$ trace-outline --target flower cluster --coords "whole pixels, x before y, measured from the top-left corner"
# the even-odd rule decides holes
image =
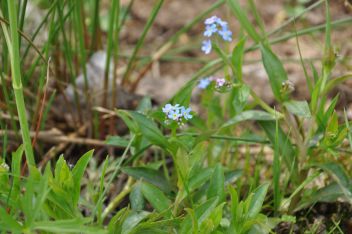
[[[171,120],[175,121],[179,124],[183,124],[183,120],[188,121],[186,120],[192,119],[193,116],[191,114],[191,108],[189,107],[187,108],[178,104],[175,105],[167,104],[162,108],[162,110],[165,114],[168,120],[167,121]]]
[[[218,17],[217,16],[213,16],[205,20],[205,27],[204,36],[208,38],[202,42],[202,50],[205,54],[209,54],[211,52],[212,48],[212,43],[210,39],[214,34],[218,34],[224,41],[232,41],[232,33],[228,28],[228,23],[222,20]]]
[[[197,87],[201,89],[206,89],[214,80],[215,84],[215,88],[217,89],[221,89],[221,88],[229,86],[229,84],[226,80],[225,78],[211,77],[207,77],[200,80]]]

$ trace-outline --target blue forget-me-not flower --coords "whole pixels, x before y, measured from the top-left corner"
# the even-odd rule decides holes
[[[212,44],[211,40],[206,40],[202,42],[202,49],[201,47],[202,51],[206,54],[209,54],[211,52],[212,48]]]
[[[177,121],[178,124],[183,124],[183,122],[188,120],[192,118],[193,116],[189,113],[191,112],[191,108],[187,108],[178,104],[175,105],[167,104],[162,108],[162,110],[165,114],[167,118],[166,123],[171,123],[168,121],[172,120],[173,121]]]
[[[206,89],[210,84],[212,80],[212,78],[211,80],[208,76],[207,78],[202,78],[204,79],[199,80],[198,86],[197,87],[201,89]]]
[[[205,20],[205,27],[204,36],[208,38],[212,37],[214,34],[218,34],[224,41],[232,41],[232,33],[228,28],[228,24],[227,22],[222,20],[218,17],[217,16],[213,16]],[[202,46],[201,49],[205,54],[209,54],[211,52],[212,48],[211,40],[207,39],[202,42]]]

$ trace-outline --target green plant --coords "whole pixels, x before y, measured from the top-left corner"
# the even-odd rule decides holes
[[[0,1],[0,22],[2,27],[0,81],[1,86],[0,103],[9,114],[0,119],[2,150],[10,145],[9,137],[22,138],[23,144],[10,156],[5,149],[0,156],[0,233],[237,233],[271,233],[279,222],[296,223],[296,211],[311,207],[318,202],[335,202],[340,198],[352,204],[351,176],[347,169],[352,146],[352,135],[346,110],[344,122],[338,109],[339,94],[331,99],[327,96],[338,85],[351,78],[351,73],[335,77],[333,70],[338,62],[331,36],[333,28],[352,22],[351,17],[331,21],[329,0],[320,0],[304,9],[272,31],[267,31],[254,1],[250,0],[246,6],[241,5],[239,0],[219,0],[167,39],[149,56],[139,56],[146,45],[146,38],[165,2],[161,0],[155,2],[137,41],[129,54],[125,54],[121,45],[120,35],[133,5],[139,2],[131,0],[126,6],[118,0],[112,1],[106,17],[101,16],[102,5],[100,0],[51,1],[45,0],[35,1],[45,14],[31,36],[25,34],[27,1]],[[56,108],[52,104],[56,95],[47,84],[53,75],[59,93],[65,88],[58,79],[65,76],[73,92],[74,109],[67,104],[67,110],[72,112],[71,129],[88,128],[92,138],[109,133],[105,143],[99,142],[99,146],[116,147],[118,156],[110,155],[103,159],[90,150],[74,163],[74,155],[62,155],[58,158],[41,157],[49,147],[37,141],[39,132],[46,127],[49,112]],[[144,76],[158,60],[171,61],[196,62],[203,65],[184,86],[166,102],[154,108],[151,98],[144,97],[135,110],[115,109],[119,90],[117,82],[132,92]],[[292,39],[296,41],[309,95],[307,100],[295,98],[293,85],[286,71],[284,61],[274,52],[273,45]],[[232,24],[214,15],[204,20],[203,44],[196,47],[207,54],[214,54],[219,57],[187,58],[182,52],[194,49],[192,45],[176,48],[180,37],[222,4],[235,16],[241,28],[238,32],[232,31]],[[247,61],[247,53],[256,50],[262,55],[260,60],[265,70],[275,104],[265,102],[248,83],[242,68]],[[93,108],[89,72],[86,65],[90,55],[104,47],[107,58],[102,82],[103,96],[98,108]],[[299,36],[318,32],[325,30],[324,52],[320,67],[313,63],[307,64],[300,51]],[[306,13],[324,4],[326,11],[326,24],[296,30],[296,23]],[[129,129],[126,135],[117,137],[115,121],[119,117]],[[47,31],[47,40],[40,48],[35,41],[42,31]],[[108,113],[111,120],[105,132],[105,118],[98,115],[96,110]],[[341,230],[340,220],[334,220],[329,230]],[[80,95],[76,78],[82,71],[83,81]],[[199,103],[191,102],[194,89],[198,89]],[[315,232],[321,227],[315,222],[307,231]],[[292,33],[283,32],[293,23]],[[247,15],[247,8],[253,16],[254,24]],[[28,175],[23,157],[24,153],[29,169]]]

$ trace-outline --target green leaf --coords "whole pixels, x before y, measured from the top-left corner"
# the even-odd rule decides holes
[[[320,168],[330,173],[338,184],[339,184],[346,197],[346,199],[347,197],[351,203],[352,201],[352,189],[351,184],[352,186],[351,179],[345,171],[343,167],[339,164],[332,162],[329,163],[321,164],[316,165]]]
[[[241,7],[238,0],[228,0],[228,4],[233,13],[240,23],[240,24],[246,31],[251,38],[257,43],[261,40],[260,35],[258,34],[253,26],[249,20],[245,10]]]
[[[142,192],[145,197],[158,212],[162,212],[170,208],[171,204],[171,202],[165,195],[162,191],[153,185],[152,185],[148,183],[143,183],[142,186]],[[171,215],[171,212],[168,212],[168,216]]]
[[[74,194],[73,192],[74,205],[75,207],[78,203],[78,202],[80,195],[81,180],[83,176],[85,170],[93,154],[94,150],[90,150],[81,157],[77,162],[75,166],[72,171],[74,186]]]
[[[188,184],[190,192],[191,192],[203,185],[206,181],[207,182],[212,175],[214,170],[211,168],[205,168],[203,169],[202,169],[196,173],[194,174],[196,175],[191,176],[189,180],[189,184]]]
[[[130,176],[134,177],[136,179],[142,179],[156,186],[168,194],[171,190],[171,186],[164,176],[162,172],[150,168],[142,167],[125,167],[121,169],[122,171]]]
[[[124,122],[127,126],[128,128],[132,133],[136,134],[140,131],[138,131],[138,126],[129,118],[133,118],[132,117],[130,113],[130,112],[123,110],[117,110],[116,113]]]
[[[282,93],[282,88],[284,83],[288,80],[286,71],[285,70],[283,66],[283,65],[279,59],[272,51],[269,47],[262,44],[261,43],[260,48],[264,67],[268,75],[270,83],[273,93],[275,97],[278,101],[282,101],[287,98],[285,93]]]
[[[48,232],[61,233],[81,233],[84,229],[84,233],[93,233],[91,234],[107,233],[104,229],[96,227],[91,227],[87,225],[84,224],[91,221],[92,220],[86,219],[87,220],[77,219],[67,219],[69,220],[65,220],[45,221],[35,222],[33,225],[33,230],[44,231]]]
[[[297,209],[298,210],[300,210],[307,207],[312,205],[318,202],[335,202],[340,198],[344,198],[345,194],[341,187],[337,182],[334,182],[314,192],[308,196],[307,195],[307,200],[305,200],[301,203]]]
[[[341,83],[352,78],[352,74],[348,74],[346,75],[345,75],[329,80],[326,85],[324,90],[322,91],[322,95],[324,95],[329,94],[327,93]]]
[[[232,52],[232,56],[231,60],[234,68],[235,68],[236,74],[235,74],[237,78],[241,81],[242,79],[242,70],[243,62],[245,47],[246,38],[242,38],[237,44],[235,47]]]
[[[20,188],[21,168],[21,162],[24,150],[23,146],[21,145],[17,150],[16,152],[12,153],[12,163],[11,170],[13,178],[12,185],[12,189],[10,194],[8,195],[11,195],[11,199],[15,201],[19,198],[20,192]]]
[[[296,170],[297,170],[296,153],[290,140],[283,130],[282,131],[281,127],[276,128],[276,121],[259,121],[260,126],[263,128],[267,136],[272,144],[273,145],[277,144],[277,146],[279,150],[280,155],[282,156],[287,168],[291,171],[293,180],[297,179]],[[276,144],[276,140],[277,138],[277,142]]]
[[[269,183],[265,183],[265,184],[259,186],[255,191],[250,203],[248,214],[249,217],[253,218],[260,213],[267,191],[269,187]]]
[[[158,128],[155,123],[144,115],[137,112],[132,111],[128,112],[131,114],[132,118],[136,121],[139,126],[139,128],[143,135],[152,143],[159,146],[164,148],[168,146],[168,143],[166,138],[165,137]]]
[[[197,82],[196,76],[195,76],[180,89],[170,101],[172,103],[174,103],[179,104],[184,106],[188,106],[190,101],[193,89]]]
[[[138,182],[133,187],[129,196],[130,201],[132,210],[136,211],[140,211],[144,209],[145,203],[145,202],[142,191],[142,184]]]
[[[129,140],[127,140],[119,136],[108,136],[106,140],[106,144],[109,145],[120,147],[127,147],[129,143]]]
[[[256,110],[247,110],[249,111],[245,111],[235,116],[226,122],[220,127],[222,128],[227,127],[238,123],[243,121],[250,120],[259,120],[264,121],[275,120],[275,116],[272,115],[264,111]]]
[[[12,233],[21,233],[22,227],[12,216],[8,214],[4,207],[0,206],[0,231],[8,231]]]
[[[194,215],[197,222],[197,226],[199,227],[212,213],[216,207],[218,203],[219,199],[217,197],[213,197],[202,204],[196,208],[195,207]],[[188,214],[183,221],[180,226],[181,228],[178,232],[182,234],[185,233],[190,233],[190,230],[192,230],[192,218],[190,214]]]
[[[211,177],[210,185],[208,189],[207,196],[208,199],[215,197],[217,197],[219,198],[219,202],[221,202],[224,200],[225,196],[225,192],[224,188],[225,184],[225,178],[223,168],[219,162],[215,167],[212,178]]]
[[[122,229],[121,234],[128,234],[132,233],[133,229],[136,228],[139,223],[147,217],[150,213],[145,211],[140,211],[142,212],[131,212],[127,218],[125,220],[122,225]]]
[[[138,111],[142,113],[145,113],[152,109],[152,102],[150,97],[146,96],[139,102],[139,103],[136,109]]]
[[[241,85],[241,86],[232,90],[230,98],[232,106],[233,112],[230,113],[233,115],[238,114],[242,112],[248,101],[248,100],[250,93],[250,88],[246,85]]]
[[[298,101],[290,100],[292,101],[288,101],[284,102],[285,107],[287,108],[289,112],[297,116],[305,118],[311,118],[311,113],[307,101]]]

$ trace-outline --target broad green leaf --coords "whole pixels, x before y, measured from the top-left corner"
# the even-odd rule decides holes
[[[206,219],[200,227],[200,233],[213,233],[213,231],[217,229],[220,224],[221,220],[222,220],[225,202],[223,202],[215,208],[213,212],[211,213],[210,217]]]
[[[240,23],[241,26],[245,29],[248,34],[254,41],[258,43],[261,39],[259,34],[258,34],[253,26],[249,20],[245,10],[241,7],[239,1],[237,0],[227,0],[228,4],[233,13]]]
[[[219,199],[217,197],[213,197],[202,204],[196,208],[195,209],[194,214],[197,221],[197,226],[199,227],[212,213],[216,207],[218,203]],[[192,230],[192,218],[190,214],[187,214],[183,222],[181,223],[179,233],[183,234],[186,233],[190,233],[190,230]]]
[[[302,200],[304,201],[298,206],[297,210],[300,210],[316,203],[317,202],[335,202],[340,198],[344,198],[345,194],[341,187],[337,182],[333,182],[326,186],[316,191],[315,191],[310,195],[306,197],[306,200]]]
[[[128,112],[131,114],[132,118],[136,121],[139,126],[139,128],[143,135],[152,143],[161,147],[167,147],[168,143],[166,138],[158,128],[155,123],[144,115],[137,112],[132,111]]]
[[[343,167],[339,164],[331,162],[332,163],[319,164],[317,165],[318,167],[323,169],[331,174],[335,180],[340,186],[346,197],[346,199],[347,197],[351,203],[352,199],[352,184],[351,179],[345,171]]]
[[[242,176],[243,172],[242,169],[236,169],[238,170],[233,170],[225,172],[225,185],[227,185],[233,183],[241,176]]]
[[[259,214],[262,208],[263,203],[268,189],[269,187],[269,183],[265,183],[265,184],[259,186],[254,192],[254,194],[251,200],[248,213],[248,216],[252,218]]]
[[[129,118],[132,118],[131,114],[130,113],[130,112],[123,110],[117,110],[116,113],[124,122],[127,126],[129,130],[135,134],[139,133],[138,132],[138,128],[136,124],[137,123],[135,123]]]
[[[121,234],[127,234],[132,233],[133,229],[136,228],[137,225],[148,216],[150,215],[150,213],[145,211],[140,211],[142,212],[131,212],[125,220],[122,225],[122,227]]]
[[[41,176],[40,181],[38,187],[38,192],[35,204],[33,209],[31,212],[31,219],[34,220],[35,220],[37,215],[39,214],[41,209],[45,202],[50,191],[50,187],[48,186],[49,178],[51,175],[50,163],[46,165],[43,176]],[[27,224],[28,226],[28,221]]]
[[[262,121],[275,120],[275,116],[272,115],[264,111],[256,110],[247,110],[249,111],[245,111],[235,116],[226,122],[220,127],[222,128],[227,127],[238,123],[243,121],[250,120],[260,120]]]
[[[127,140],[119,136],[108,136],[106,140],[106,144],[109,145],[121,147],[127,147],[129,143],[129,140]]]
[[[162,212],[170,208],[171,204],[171,202],[160,189],[148,183],[143,183],[141,188],[142,192],[145,197],[158,212]],[[169,215],[171,215],[170,211],[169,213],[168,211]]]
[[[250,88],[246,85],[241,85],[241,86],[232,90],[230,98],[231,105],[231,109],[233,109],[232,115],[238,114],[242,112],[242,111],[246,105],[247,104],[250,93]]]
[[[298,101],[290,100],[292,101],[288,101],[284,102],[285,107],[287,108],[289,112],[297,116],[305,118],[311,118],[311,115],[308,103],[305,101]]]
[[[139,182],[133,186],[133,187],[129,196],[130,201],[132,210],[136,211],[140,211],[144,209],[145,203],[145,202],[142,191],[142,184]]]
[[[168,194],[171,190],[171,186],[164,176],[162,172],[150,168],[142,167],[125,167],[121,169],[122,171],[130,176],[134,177],[136,179],[142,179],[156,186]]]
[[[283,84],[288,80],[286,71],[285,70],[283,66],[283,65],[279,59],[272,51],[268,46],[261,44],[260,48],[264,67],[268,75],[270,83],[273,93],[275,97],[278,101],[283,101],[287,99],[287,95],[284,93],[282,91]]]
[[[74,202],[74,206],[77,206],[80,195],[81,180],[83,176],[85,170],[93,154],[94,150],[90,150],[81,157],[77,162],[75,166],[72,171],[74,185],[74,189],[73,192],[74,192],[73,196]]]
[[[211,168],[205,168],[198,171],[197,172],[194,176],[191,176],[189,180],[189,188],[190,192],[193,191],[201,186],[206,182],[207,182],[212,175],[214,170]]]
[[[219,198],[219,202],[221,202],[224,200],[225,196],[225,192],[224,188],[225,184],[225,178],[223,168],[219,162],[215,167],[212,177],[210,181],[210,185],[208,189],[207,196],[208,200],[209,199],[213,197],[217,197]]]

